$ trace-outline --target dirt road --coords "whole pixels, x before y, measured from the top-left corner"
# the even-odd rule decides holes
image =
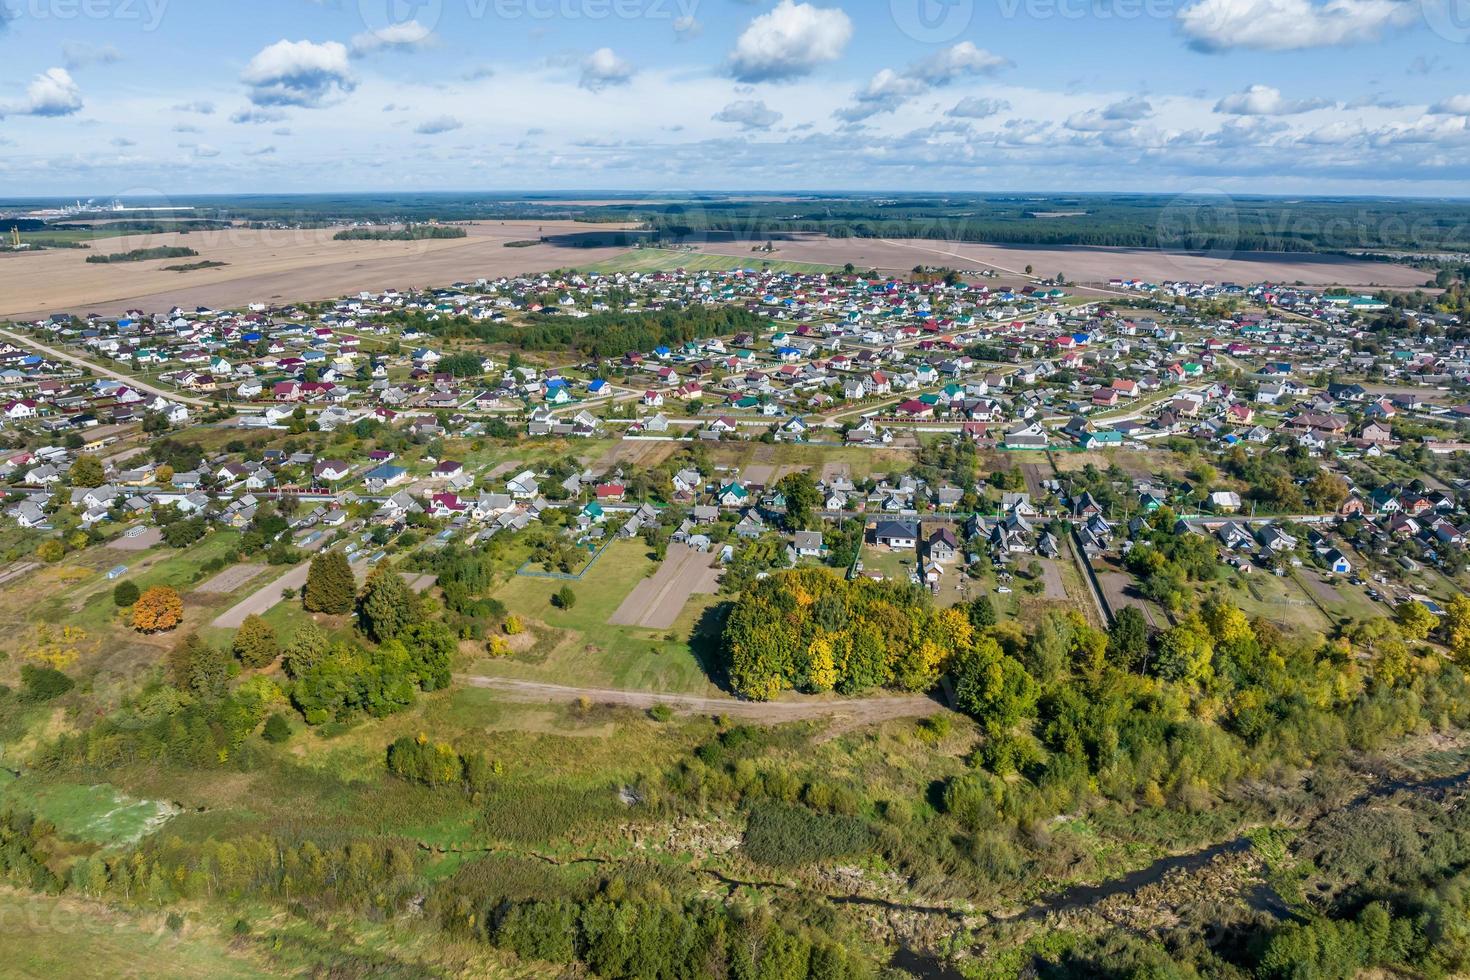
[[[470,686],[494,690],[507,700],[532,703],[572,703],[580,700],[648,709],[660,703],[680,712],[718,714],[764,723],[775,723],[818,718],[850,718],[859,723],[874,723],[898,718],[927,716],[944,710],[942,703],[924,696],[892,696],[847,700],[819,700],[811,698],[798,701],[754,702],[725,697],[711,697],[596,688],[581,688],[527,681],[471,675],[456,675],[456,680]]]
[[[211,407],[209,402],[183,395],[176,391],[168,391],[138,380],[126,374],[112,370],[65,351],[42,344],[31,338],[0,328],[0,335],[21,347],[34,350],[90,371],[95,374],[122,381],[132,388],[170,400],[198,407]]]

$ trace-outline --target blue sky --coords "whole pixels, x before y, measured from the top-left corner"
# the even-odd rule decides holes
[[[0,194],[114,196],[211,192],[470,189],[1107,190],[1467,195],[1470,157],[1470,0],[590,0],[0,0]]]

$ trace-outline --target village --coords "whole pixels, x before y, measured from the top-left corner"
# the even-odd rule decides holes
[[[933,269],[905,278],[747,269],[724,272],[572,273],[462,283],[425,293],[363,294],[316,306],[130,313],[120,318],[61,315],[8,330],[1,359],[10,562],[30,560],[45,540],[67,539],[47,556],[99,546],[109,577],[127,576],[130,560],[223,530],[247,535],[281,569],[234,577],[254,587],[212,620],[220,628],[277,605],[313,552],[342,548],[359,571],[424,550],[528,535],[521,573],[579,578],[615,542],[646,542],[680,580],[658,595],[662,611],[624,610],[631,622],[671,622],[695,594],[802,563],[921,585],[945,605],[985,594],[1011,617],[1056,602],[1104,625],[1127,605],[1164,629],[1179,580],[1128,564],[1133,544],[1156,535],[1200,537],[1248,610],[1276,609],[1317,628],[1412,600],[1436,612],[1467,577],[1464,453],[1470,349],[1438,336],[1449,323],[1426,317],[1420,339],[1384,346],[1364,327],[1383,302],[1274,287],[1113,280],[1105,289],[1067,289],[1062,278],[1016,288]],[[756,327],[616,351],[585,343],[583,357],[499,340],[536,325],[696,310],[735,311]]]

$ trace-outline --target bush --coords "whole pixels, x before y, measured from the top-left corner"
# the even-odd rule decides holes
[[[564,586],[554,594],[551,601],[554,606],[564,610],[570,610],[575,605],[576,597],[572,589],[568,586]]]
[[[68,692],[74,687],[74,681],[64,673],[48,666],[26,664],[21,667],[20,673],[25,689],[22,694],[22,700],[34,703],[48,701]]]
[[[292,734],[290,723],[282,713],[275,713],[268,718],[263,729],[262,737],[267,741],[277,744],[283,743],[289,740]]]
[[[666,704],[660,703],[652,706],[648,712],[649,717],[658,722],[663,723],[670,721],[673,716],[673,710]]]
[[[117,583],[113,591],[113,600],[116,607],[123,608],[133,606],[138,601],[140,594],[140,588],[133,582],[126,579]]]

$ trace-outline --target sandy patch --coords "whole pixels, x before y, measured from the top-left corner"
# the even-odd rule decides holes
[[[690,596],[696,593],[711,594],[716,593],[719,570],[710,566],[714,556],[674,543],[668,550],[667,557],[654,575],[639,582],[609,619],[611,625],[639,626],[654,629],[666,629],[673,625]]]

